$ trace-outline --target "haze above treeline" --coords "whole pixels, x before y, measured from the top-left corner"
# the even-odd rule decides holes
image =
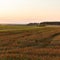
[[[46,21],[46,22],[35,23],[31,23],[23,24],[0,24],[0,25],[4,26],[5,25],[9,25],[14,26],[19,25],[17,26],[23,25],[32,26],[36,25],[35,26],[43,25],[41,26],[48,25],[60,25],[60,22],[58,21],[52,21],[54,22],[50,21],[51,22]]]

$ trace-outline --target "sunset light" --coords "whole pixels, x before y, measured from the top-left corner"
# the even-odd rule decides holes
[[[24,23],[35,22],[48,21],[60,21],[60,0],[0,0],[0,23]]]

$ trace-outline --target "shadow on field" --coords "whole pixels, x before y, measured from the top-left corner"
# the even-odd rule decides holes
[[[53,38],[57,37],[56,36],[60,35],[60,33],[56,33],[54,34],[48,38],[41,39],[40,42],[42,42],[44,44],[41,46],[45,47],[49,45],[50,45],[51,41],[52,43]]]

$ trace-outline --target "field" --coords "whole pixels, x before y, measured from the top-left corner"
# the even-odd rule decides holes
[[[32,26],[13,26],[5,25],[1,25],[0,28],[0,60],[60,60],[60,27],[46,27]]]

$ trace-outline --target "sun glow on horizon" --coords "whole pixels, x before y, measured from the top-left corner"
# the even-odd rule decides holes
[[[59,20],[60,22],[60,0],[0,0],[0,22],[3,23],[10,23],[8,22],[13,23],[11,22],[15,23],[13,22],[17,23],[22,23],[33,22],[48,21],[53,21],[51,20],[55,21]],[[17,22],[17,21],[18,21],[19,22]]]

